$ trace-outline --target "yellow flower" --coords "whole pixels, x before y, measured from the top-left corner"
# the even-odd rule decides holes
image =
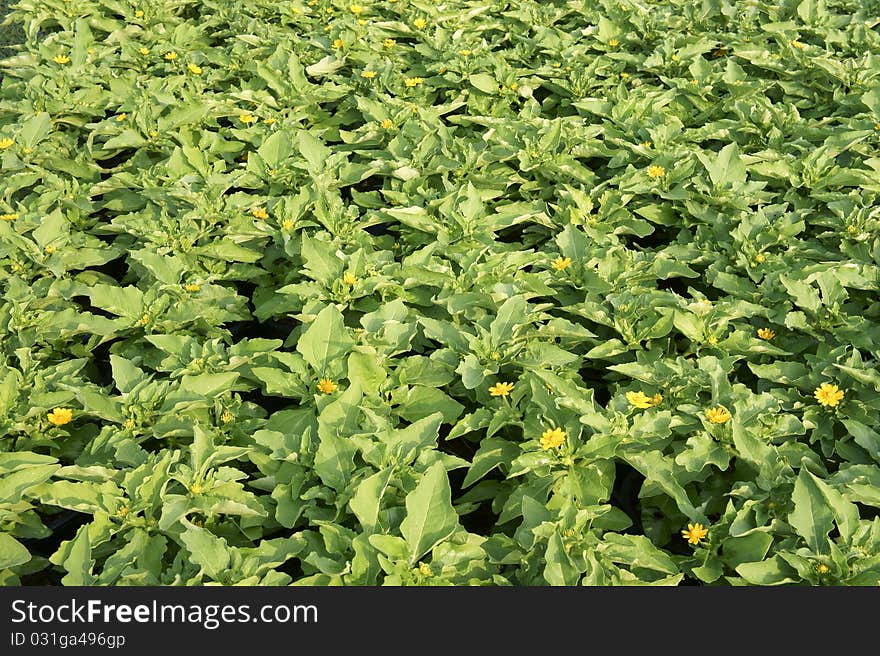
[[[389,119],[384,119],[381,123],[381,127],[384,129],[389,129],[393,126],[393,122]]]
[[[763,263],[766,259],[766,256],[762,253],[757,253],[755,256],[755,262],[759,264]]]
[[[683,538],[685,538],[691,545],[697,545],[703,539],[707,537],[708,533],[708,529],[699,523],[693,524],[688,523],[687,529],[683,529],[681,533]]]
[[[390,38],[386,38],[383,42],[383,46],[386,48],[392,48],[396,43],[395,39]]]
[[[68,56],[62,55],[58,55],[52,58],[55,63],[63,65],[66,64],[70,62],[70,58]]]
[[[652,142],[650,141],[645,141],[641,143],[640,142],[640,146],[645,148],[649,148],[652,146]]]
[[[221,415],[220,420],[224,423],[229,423],[234,420],[234,415],[229,409],[225,409]]]
[[[7,221],[12,221],[16,220],[19,216],[19,214],[17,213],[6,213],[8,214],[4,214],[0,215],[0,220]]]
[[[155,138],[158,136],[158,132],[155,130],[150,130],[149,132],[149,136],[153,138]]]
[[[798,40],[793,40],[791,43],[792,46],[798,49],[802,49],[806,48],[806,45]]]
[[[248,124],[254,123],[258,120],[255,116],[249,113],[244,113],[239,118],[243,123]]]
[[[776,334],[772,329],[766,328],[759,328],[757,331],[757,336],[762,339],[766,340],[770,340],[774,338]]]
[[[15,143],[13,139],[9,138],[3,138],[0,142],[0,149],[6,149],[10,147]]]
[[[196,75],[200,75],[202,72],[202,68],[199,66],[193,63],[189,63],[188,68],[190,72]]]
[[[718,341],[718,337],[714,335],[712,335],[708,337],[707,342],[711,345],[717,345]]]
[[[547,429],[542,435],[540,441],[541,446],[544,450],[548,450],[552,448],[559,448],[564,442],[566,438],[566,432],[557,427],[552,429]]]
[[[140,54],[145,56],[149,54],[149,49],[145,47],[141,47],[139,50]]]
[[[376,71],[368,70],[366,70],[361,73],[361,77],[368,79],[372,79],[376,77],[377,74]]]
[[[197,482],[189,486],[189,491],[194,495],[198,495],[202,493],[203,489],[202,485]]]
[[[125,120],[128,114],[124,112],[115,117],[117,122],[121,122]]]
[[[472,54],[472,50],[468,49],[464,49],[459,51],[459,54],[466,57],[471,55]]]
[[[824,575],[828,573],[830,569],[826,564],[822,563],[821,562],[818,566],[817,564],[816,570],[820,575]]]
[[[719,424],[723,424],[731,419],[731,415],[728,410],[721,406],[708,409],[705,413],[706,417],[711,423]]]
[[[357,15],[362,14],[365,10],[366,9],[362,6],[357,4],[354,4],[350,6],[350,10],[353,14]]]
[[[833,407],[837,406],[844,396],[844,392],[838,388],[836,384],[823,383],[815,389],[814,394],[815,397],[820,404],[827,407]]]
[[[284,219],[281,225],[283,229],[286,230],[290,230],[294,227],[294,223],[293,220],[289,219]]]
[[[135,16],[138,18],[142,18],[144,15],[144,11],[142,10],[136,10],[135,12]]]
[[[178,56],[177,53],[172,51],[165,54],[164,57],[166,60],[171,61],[175,60]]]
[[[420,562],[418,568],[419,566],[419,569],[420,573],[426,576],[430,576],[432,572],[430,566],[423,562]]]
[[[422,19],[421,17],[414,20],[413,24],[416,28],[420,30],[424,29],[427,25],[427,21],[423,18]]]
[[[146,326],[149,322],[150,321],[150,317],[148,314],[144,314],[138,322],[138,325],[142,326]]]
[[[342,48],[344,44],[344,41],[340,38],[338,38],[333,41],[332,46],[337,49]]]
[[[325,394],[330,394],[336,390],[338,386],[336,383],[329,379],[325,378],[321,378],[318,383],[317,387],[319,391]]]
[[[415,77],[411,78],[405,78],[405,85],[408,87],[414,87],[423,83],[423,78],[419,77]]]
[[[48,413],[47,417],[49,422],[56,426],[62,426],[72,421],[73,413],[70,408],[57,407]]]
[[[364,19],[358,19],[358,21],[357,21],[360,26],[362,26],[366,25],[368,21]]]
[[[659,405],[662,401],[663,397],[658,393],[651,397],[649,397],[641,391],[635,392],[631,391],[626,393],[626,397],[629,403],[636,408],[645,409]]]
[[[351,286],[355,285],[358,281],[357,277],[350,273],[346,272],[343,277],[344,284]]]
[[[266,209],[259,207],[260,208],[255,208],[251,210],[251,214],[258,219],[267,219],[269,215]]]
[[[616,47],[619,43],[619,41],[615,38],[613,38],[608,41],[608,45],[612,47]]]
[[[647,168],[647,175],[651,178],[656,179],[664,176],[666,172],[664,168],[660,166],[654,165]]]
[[[57,251],[57,246],[53,245],[49,245],[44,248],[46,253],[51,255]]]
[[[273,117],[268,117],[263,120],[264,124],[270,125],[274,124],[277,120]]]
[[[185,286],[185,291],[194,293],[199,292],[201,288],[199,284],[192,283]]]
[[[124,421],[123,426],[125,429],[130,430],[134,428],[136,424],[135,420],[133,418],[129,418]]]
[[[514,387],[514,383],[506,382],[500,382],[495,385],[489,388],[488,390],[491,396],[500,396],[504,397],[508,396],[510,392]]]
[[[558,257],[551,263],[552,268],[553,268],[557,271],[561,271],[568,267],[571,263],[571,258],[565,257],[566,258]]]
[[[680,56],[676,54],[673,54],[671,57],[672,61],[676,62],[680,61]]]

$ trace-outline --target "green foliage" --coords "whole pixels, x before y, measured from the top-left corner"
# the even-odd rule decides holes
[[[880,18],[873,4],[842,0],[784,2],[580,0],[574,2],[175,0],[19,0],[6,26],[23,29],[22,45],[5,50],[0,102],[0,583],[87,585],[572,585],[877,585],[880,581],[880,349],[878,175],[880,171]]]

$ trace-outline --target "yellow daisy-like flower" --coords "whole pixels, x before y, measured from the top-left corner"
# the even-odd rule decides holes
[[[341,38],[337,38],[332,42],[332,46],[336,49],[340,49],[344,46],[344,42]]]
[[[62,426],[72,421],[73,416],[73,412],[70,408],[58,407],[48,413],[47,418],[50,423],[56,426]]]
[[[634,392],[630,391],[625,395],[628,402],[633,406],[640,409],[646,409],[661,404],[663,397],[659,393],[649,397],[641,391]]]
[[[414,27],[415,27],[420,30],[424,29],[427,25],[427,21],[423,18],[419,18],[415,19],[413,23]]]
[[[343,277],[344,284],[351,286],[355,285],[358,281],[357,277],[350,273],[346,272]]]
[[[365,10],[366,9],[362,6],[357,4],[354,4],[350,6],[350,10],[353,14],[357,15],[362,14]]]
[[[408,87],[414,87],[423,83],[423,78],[419,77],[415,77],[411,78],[405,78],[405,85]]]
[[[666,173],[665,169],[661,166],[653,165],[648,167],[647,172],[648,176],[653,179],[657,179],[663,177]]]
[[[165,54],[164,57],[166,60],[171,61],[175,60],[178,56],[177,53],[172,51]]]
[[[221,422],[225,423],[229,423],[234,420],[235,416],[229,409],[225,409],[220,416]]]
[[[361,73],[361,77],[368,79],[373,79],[376,77],[377,73],[378,72],[370,70],[366,70]]]
[[[395,39],[390,38],[386,38],[383,42],[383,46],[386,48],[392,48],[396,43]]]
[[[823,383],[814,390],[814,396],[819,403],[826,407],[836,407],[843,398],[845,393],[839,389],[837,385],[828,383]]]
[[[14,145],[14,140],[10,138],[3,138],[0,142],[0,150],[9,148],[10,147]]]
[[[196,495],[200,495],[203,491],[203,487],[200,483],[196,482],[189,486],[189,490],[191,494]]]
[[[498,396],[507,397],[514,386],[514,383],[506,382],[499,382],[493,386],[488,388],[490,395],[494,397]]]
[[[706,417],[711,423],[718,424],[723,424],[731,419],[731,414],[727,409],[721,406],[708,409],[705,413]]]
[[[459,54],[466,57],[471,55],[472,54],[472,50],[468,49],[463,49],[459,51]]]
[[[70,62],[70,58],[68,56],[64,55],[58,55],[54,57],[53,56],[53,61],[58,64],[62,65],[66,64]]]
[[[202,68],[199,66],[193,63],[189,63],[188,66],[188,70],[192,73],[196,75],[200,75],[202,72]]]
[[[792,46],[798,49],[802,49],[806,48],[806,45],[798,40],[793,40],[791,43]]]
[[[130,510],[128,506],[124,505],[117,510],[116,515],[123,518],[129,514]]]
[[[126,119],[127,115],[128,114],[124,112],[116,116],[116,121],[118,122],[122,122]]]
[[[132,418],[127,418],[123,423],[123,427],[128,430],[134,429],[136,425],[136,421]]]
[[[139,50],[140,54],[144,56],[148,55],[150,51],[149,50],[149,49],[145,47],[141,47]]]
[[[698,545],[701,540],[705,539],[708,535],[708,529],[699,523],[692,524],[688,523],[687,529],[683,529],[681,533],[683,538],[687,540],[690,545]]]
[[[756,332],[758,337],[764,340],[770,340],[774,338],[776,334],[772,329],[766,328],[759,328]]]
[[[571,258],[565,257],[557,257],[551,264],[552,268],[557,271],[561,271],[568,267],[571,263]]]
[[[250,124],[254,123],[259,119],[253,115],[249,113],[239,115],[239,119],[246,124]]]
[[[263,120],[264,124],[270,125],[274,124],[277,120],[273,117],[268,117]]]
[[[251,209],[251,214],[258,219],[267,219],[269,215],[266,209],[261,207]]]
[[[816,566],[816,570],[820,575],[824,575],[830,572],[830,569],[827,564],[821,563],[820,564]]]
[[[0,220],[7,221],[12,221],[16,220],[19,216],[19,214],[17,213],[6,213],[8,214],[4,214],[0,215]]]
[[[53,245],[47,245],[44,250],[47,254],[51,255],[57,251],[57,246]]]
[[[317,387],[319,391],[325,394],[330,394],[336,390],[338,386],[336,383],[329,379],[325,378],[321,378],[318,383]]]
[[[617,47],[615,46],[619,45],[619,40],[615,38],[613,38],[608,41],[608,45],[612,47]]]
[[[284,230],[291,230],[294,226],[294,221],[290,219],[287,219],[283,220],[281,225]]]
[[[423,562],[420,562],[418,567],[421,574],[425,576],[430,576],[432,572],[430,566]]]
[[[185,290],[188,292],[194,293],[199,292],[201,288],[199,284],[192,283],[185,286]]]
[[[389,129],[393,126],[393,122],[389,119],[384,119],[381,123],[381,127],[384,129]]]
[[[652,142],[648,140],[648,141],[641,142],[639,145],[644,148],[651,148],[652,146]]]
[[[136,10],[135,12],[135,16],[138,18],[142,18],[144,15],[144,11],[142,10]]]
[[[766,256],[762,253],[757,253],[755,256],[755,262],[759,264],[763,263],[766,259]]]
[[[559,448],[564,442],[566,438],[566,432],[557,427],[552,429],[547,429],[541,436],[540,442],[542,449],[547,450],[554,448]]]

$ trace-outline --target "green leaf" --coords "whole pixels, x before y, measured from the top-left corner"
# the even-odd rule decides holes
[[[32,558],[26,547],[13,537],[7,533],[0,533],[0,570],[9,568],[26,563]]]
[[[401,524],[401,532],[410,551],[410,564],[414,565],[420,558],[453,533],[459,525],[458,516],[451,503],[451,490],[445,468],[442,462],[436,462],[423,475],[415,489],[406,496],[405,503],[407,515]]]
[[[205,529],[189,525],[180,537],[190,552],[190,559],[197,565],[211,578],[215,580],[221,580],[230,563],[230,553],[225,539],[217,537]]]
[[[379,512],[382,498],[389,484],[394,473],[394,469],[390,467],[380,471],[361,482],[357,487],[356,491],[349,504],[351,509],[363,527],[367,535],[377,531]]]
[[[354,341],[350,336],[344,322],[342,315],[335,306],[329,305],[319,312],[315,319],[301,337],[297,343],[296,349],[321,377],[333,369],[337,371],[344,357],[348,355],[354,345]],[[334,362],[338,366],[331,366]]]

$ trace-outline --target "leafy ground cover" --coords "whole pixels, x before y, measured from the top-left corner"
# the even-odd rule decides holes
[[[4,62],[0,102],[0,350],[0,579],[5,584],[505,585],[880,584],[880,373],[878,194],[880,190],[880,13],[876,4],[844,0],[740,3],[729,0],[409,1],[20,0],[10,15],[26,39]]]

